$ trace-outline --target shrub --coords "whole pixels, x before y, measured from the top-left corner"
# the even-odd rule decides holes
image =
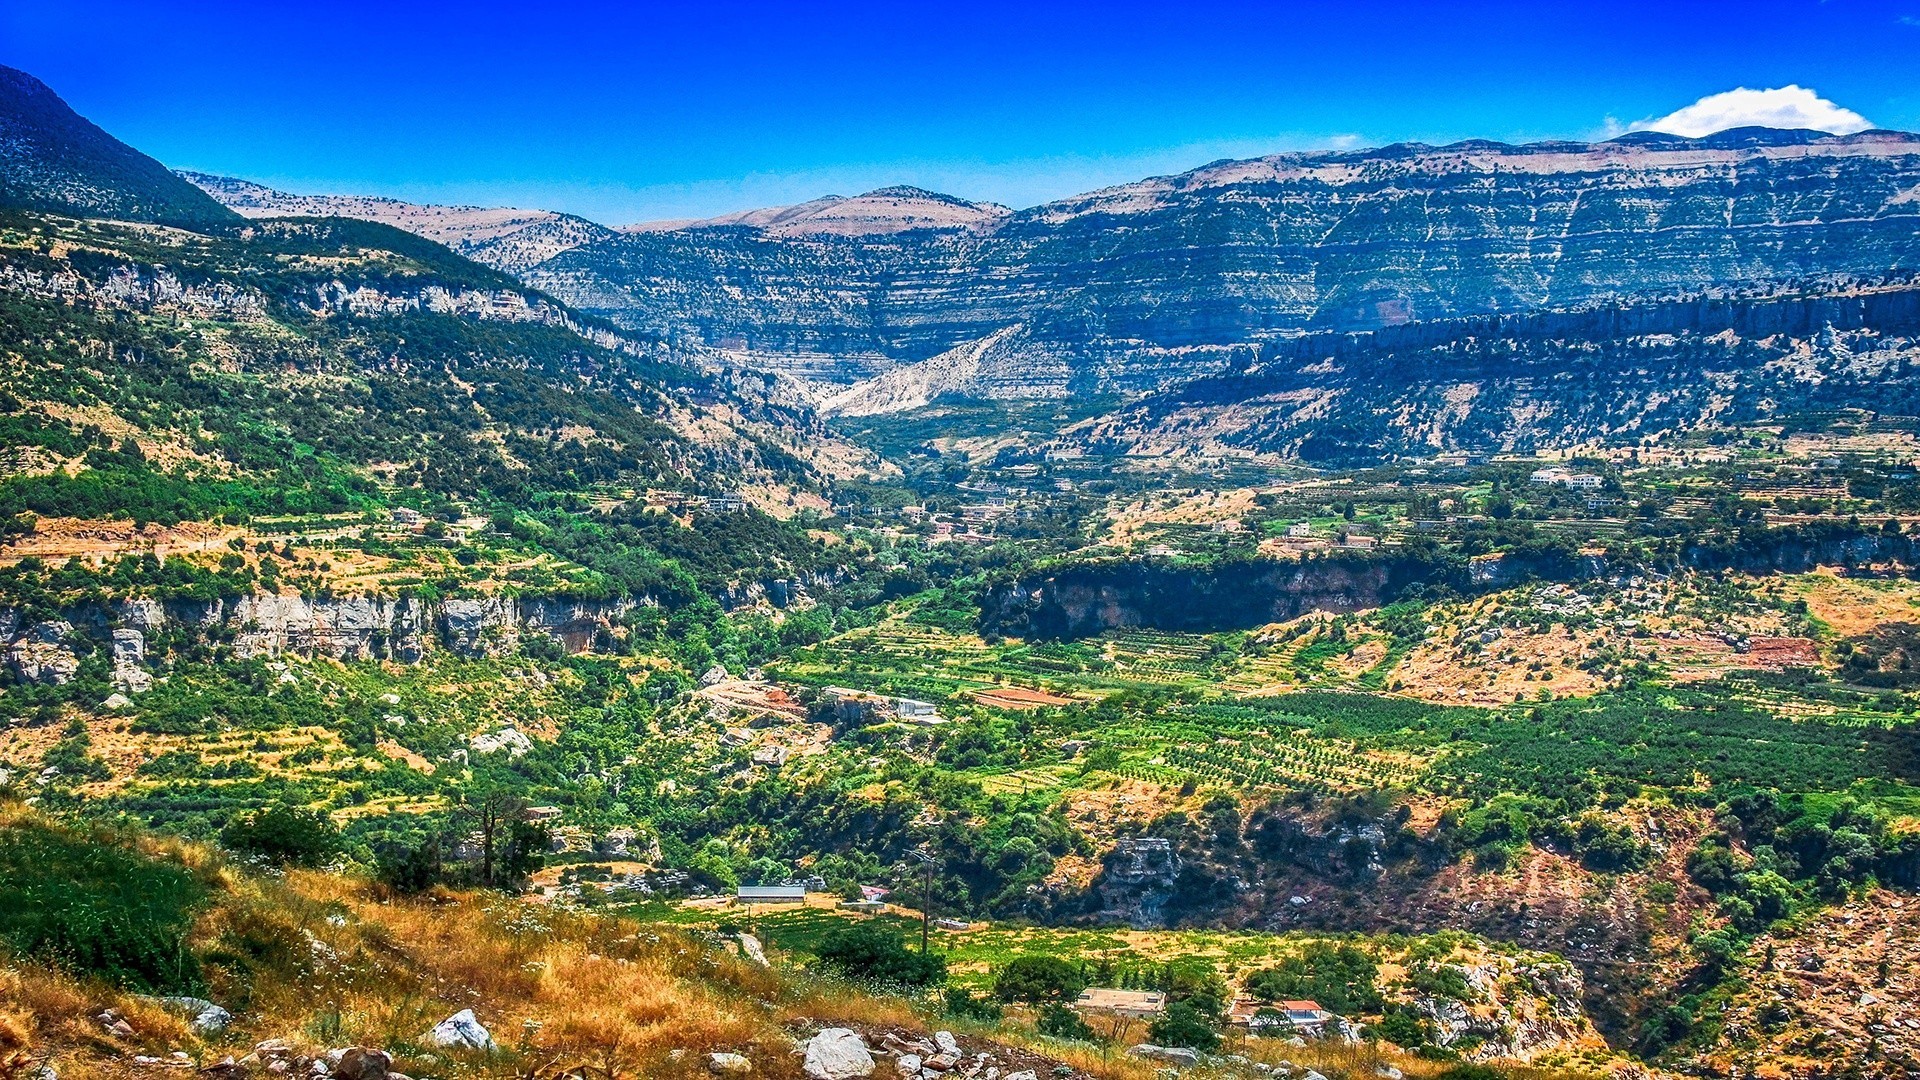
[[[221,834],[222,843],[235,853],[278,865],[310,867],[321,865],[341,853],[340,831],[324,813],[281,804],[261,810],[245,818],[234,819]]]
[[[443,858],[438,838],[428,837],[414,843],[396,841],[381,847],[376,856],[376,878],[382,885],[402,895],[416,895],[432,888],[443,880]]]
[[[1220,1046],[1220,1035],[1212,1022],[1201,1012],[1188,1002],[1174,1002],[1149,1026],[1149,1037],[1154,1043],[1163,1046],[1187,1047],[1202,1052],[1211,1052]]]
[[[981,997],[962,987],[952,987],[947,990],[944,997],[945,1012],[951,1017],[985,1023],[998,1023],[1005,1017],[1001,1004],[990,997]]]
[[[823,940],[815,952],[823,965],[847,977],[886,986],[925,987],[943,982],[947,973],[944,956],[926,955],[911,950],[898,930],[876,921],[869,921],[832,931]]]
[[[1011,959],[996,975],[995,994],[1002,1002],[1062,1003],[1074,1001],[1087,986],[1086,977],[1079,967],[1060,957],[1045,955],[1023,955]]]
[[[1049,1003],[1041,1007],[1034,1026],[1039,1034],[1055,1038],[1092,1043],[1100,1042],[1099,1036],[1076,1011],[1069,1007],[1058,1003]]]

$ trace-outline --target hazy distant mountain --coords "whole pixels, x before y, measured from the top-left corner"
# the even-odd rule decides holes
[[[849,236],[882,236],[922,229],[965,229],[989,232],[1014,212],[998,204],[974,202],[909,186],[894,186],[851,197],[831,195],[790,206],[756,209],[695,221],[643,222],[620,230],[627,233],[649,233],[724,226],[750,226],[772,236],[791,237],[825,235]]]
[[[235,212],[250,218],[285,216],[335,216],[382,222],[425,237],[487,266],[515,274],[580,244],[614,237],[616,232],[589,220],[552,211],[415,204],[382,197],[290,194],[245,180],[183,170],[178,174]]]
[[[1091,390],[1148,391],[1243,364],[1257,346],[1316,329],[1351,329],[1831,276],[1866,280],[1920,268],[1920,136],[1879,130],[1850,136],[1745,128],[1698,139],[1642,132],[1604,143],[1402,145],[1352,152],[1295,154],[1219,163],[1014,212],[898,189],[620,235],[566,251],[527,272],[529,282],[626,325],[727,346],[763,365],[843,384],[884,379],[838,398],[838,407],[859,413],[906,407],[943,392],[995,397],[1052,396]],[[875,214],[893,198],[914,212]],[[922,372],[891,370],[925,361]]]
[[[45,84],[23,72],[0,65],[0,207],[196,227],[235,221],[235,215],[151,158],[121,142],[77,114]]]

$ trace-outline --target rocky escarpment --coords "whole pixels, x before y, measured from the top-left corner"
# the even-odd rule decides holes
[[[291,194],[244,180],[183,170],[179,175],[243,217],[344,217],[381,222],[433,240],[478,263],[515,274],[580,244],[615,236],[614,231],[585,219],[550,211],[417,204],[381,197]]]
[[[990,589],[982,603],[981,628],[1018,637],[1057,638],[1087,636],[1112,629],[1142,626],[1170,630],[1210,630],[1250,627],[1291,619],[1311,611],[1347,612],[1380,606],[1415,585],[1429,581],[1443,569],[1428,560],[1353,557],[1292,561],[1254,559],[1201,568],[1125,560],[1084,563],[1006,583]]]
[[[0,655],[15,678],[32,683],[63,684],[74,679],[83,659],[104,647],[116,688],[136,693],[151,684],[145,665],[150,642],[162,637],[222,648],[236,658],[291,656],[417,663],[437,648],[468,659],[517,653],[533,641],[546,641],[572,654],[593,651],[636,609],[654,602],[645,596],[598,599],[528,596],[498,596],[435,599],[254,594],[209,600],[136,598],[77,606],[50,618],[24,618],[18,610],[0,608]],[[780,609],[805,601],[808,582],[794,577],[742,583],[720,597],[728,608],[765,603]]]
[[[1436,548],[1371,553],[1343,553],[1302,560],[1253,558],[1207,564],[1121,558],[1092,559],[1023,575],[991,585],[981,597],[981,631],[1025,638],[1073,638],[1133,627],[1200,632],[1251,628],[1316,612],[1343,613],[1378,607],[1434,587],[1468,595],[1499,590],[1532,580],[1561,581],[1594,580],[1632,568],[1606,556],[1549,545],[1467,559]],[[1692,538],[1653,559],[1657,570],[1737,571],[1750,574],[1803,573],[1823,566],[1909,572],[1920,565],[1920,537],[1859,525],[1819,523]]]
[[[1883,131],[1842,137],[1747,129],[1696,140],[1642,133],[1605,143],[1407,145],[1347,153],[1297,154],[1215,165],[1004,215],[926,216],[922,227],[886,231],[806,229],[751,217],[624,235],[575,247],[526,272],[526,281],[629,327],[732,348],[771,368],[829,369],[822,357],[849,357],[862,374],[889,363],[921,363],[1020,326],[1016,338],[948,357],[922,376],[898,377],[861,401],[864,410],[910,407],[925,394],[903,391],[903,381],[992,398],[1149,389],[1231,369],[1237,346],[1273,342],[1316,328],[1369,329],[1411,322],[1814,277],[1874,278],[1915,269],[1914,224],[1920,217],[1920,137]]]
[[[1721,425],[1789,421],[1797,415],[1861,408],[1902,416],[1920,409],[1920,288],[1909,285],[1835,286],[1808,294],[1748,297],[1705,297],[1632,305],[1416,323],[1359,334],[1319,334],[1265,346],[1254,364],[1167,391],[1078,427],[1066,441],[1106,454],[1271,453],[1328,463],[1365,463],[1400,455],[1423,456],[1445,451],[1520,452],[1588,442],[1639,438],[1707,423]]]

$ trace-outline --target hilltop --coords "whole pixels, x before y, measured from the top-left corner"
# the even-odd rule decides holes
[[[244,180],[182,170],[179,175],[242,216],[249,218],[298,216],[339,217],[379,222],[425,237],[479,263],[509,273],[519,273],[567,249],[615,235],[614,231],[580,217],[549,211],[417,204],[381,197],[290,194]]]

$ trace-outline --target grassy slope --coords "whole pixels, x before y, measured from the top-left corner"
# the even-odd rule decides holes
[[[198,1064],[244,1056],[259,1040],[285,1039],[297,1054],[357,1043],[385,1047],[412,1077],[517,1076],[691,1077],[705,1074],[705,1052],[730,1049],[754,1060],[756,1076],[799,1077],[791,1037],[821,1026],[844,1023],[870,1033],[955,1027],[972,1046],[984,1039],[1027,1067],[1106,1080],[1145,1080],[1154,1070],[1120,1052],[1042,1040],[1016,1019],[992,1029],[951,1024],[896,998],[881,997],[809,974],[776,950],[774,968],[760,968],[728,952],[714,937],[479,893],[437,893],[421,900],[393,900],[351,876],[309,870],[267,877],[234,865],[212,849],[136,833],[80,831],[14,804],[1,806],[0,949],[16,953],[0,974],[0,1076],[29,1075],[45,1062],[63,1077],[134,1076],[149,1072],[134,1059],[182,1052]],[[61,954],[26,934],[33,889],[64,896],[67,925],[106,940],[147,942],[118,978],[56,962]],[[1255,1044],[1239,1048],[1260,1060],[1288,1057],[1334,1076],[1368,1076],[1386,1060],[1376,1051]],[[419,1037],[439,1019],[471,1007],[503,1047],[491,1056],[429,1050]],[[133,990],[200,993],[233,1009],[236,1022],[226,1033],[199,1038],[177,1017]],[[134,893],[86,869],[101,860],[176,883],[175,889]],[[111,1036],[94,1017],[107,1007],[121,1011],[136,1033]],[[1414,1078],[1437,1075],[1435,1063],[1394,1059]],[[172,958],[143,968],[138,956]]]

